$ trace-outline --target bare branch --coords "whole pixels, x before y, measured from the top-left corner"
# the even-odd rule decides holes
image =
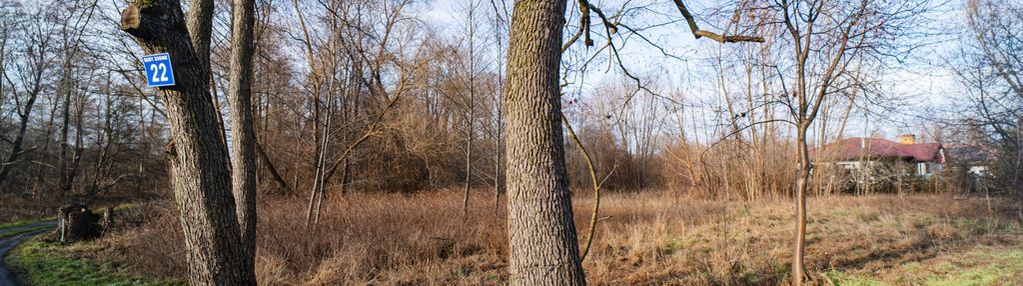
[[[764,42],[764,38],[760,36],[730,35],[723,35],[708,31],[699,29],[695,19],[683,2],[680,0],[673,0],[678,10],[682,14],[689,26],[694,36],[698,39],[702,37],[706,37],[721,43],[750,42],[756,42],[760,43]]]

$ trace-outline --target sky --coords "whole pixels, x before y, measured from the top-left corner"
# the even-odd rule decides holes
[[[870,136],[873,132],[892,138],[903,133],[923,133],[923,129],[930,127],[927,122],[935,114],[926,112],[954,103],[954,95],[962,90],[952,72],[943,64],[955,46],[955,35],[951,33],[961,21],[960,2],[935,2],[931,13],[919,16],[924,20],[919,32],[928,34],[926,44],[881,73],[883,94],[902,99],[891,103],[896,111],[883,117],[855,115],[844,132],[849,136]],[[632,5],[639,6],[652,2],[661,3],[624,17],[622,21],[633,27],[658,25],[641,33],[668,53],[679,58],[665,56],[661,50],[636,37],[629,38],[621,49],[622,60],[631,73],[646,77],[656,78],[656,85],[663,90],[682,90],[689,94],[698,94],[710,109],[721,99],[714,80],[718,75],[711,63],[718,53],[731,48],[712,41],[696,40],[670,1],[631,1]],[[435,0],[427,3],[421,14],[428,22],[439,28],[438,32],[457,39],[465,21],[463,10],[467,0]],[[607,68],[608,63],[598,61],[585,74],[576,76],[572,86],[566,90],[577,90],[584,94],[592,93],[604,81],[622,79],[620,68]],[[720,31],[711,20],[701,16],[713,13],[707,8],[716,5],[716,1],[690,0],[685,2],[690,7],[702,29]],[[593,1],[609,14],[616,10],[618,1]],[[575,53],[593,54],[578,46],[574,48]],[[564,61],[579,60],[571,55],[566,55]],[[573,0],[567,9],[575,9]],[[569,18],[570,23],[578,19]]]

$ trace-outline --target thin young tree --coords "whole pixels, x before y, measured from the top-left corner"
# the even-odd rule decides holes
[[[801,285],[805,277],[805,238],[807,230],[807,196],[813,167],[809,147],[809,133],[816,119],[821,116],[822,106],[831,98],[843,95],[853,88],[861,88],[864,83],[859,81],[855,70],[864,67],[857,64],[860,58],[870,59],[876,65],[872,68],[882,67],[888,59],[901,59],[916,47],[913,34],[919,18],[930,9],[929,1],[909,1],[894,3],[870,0],[827,1],[822,0],[781,0],[781,2],[766,4],[775,11],[771,14],[781,18],[767,23],[779,25],[778,40],[772,42],[780,50],[790,50],[786,66],[778,68],[780,74],[783,69],[787,74],[778,76],[789,79],[783,81],[795,86],[782,86],[782,101],[789,113],[796,132],[797,173],[795,190],[796,202],[796,218],[793,247],[792,276],[794,285]]]
[[[505,84],[505,75],[504,77],[506,59],[503,57],[506,52],[506,39],[508,27],[507,19],[509,14],[505,1],[490,1],[492,12],[492,25],[494,49],[497,55],[495,59],[497,81],[496,83],[495,92],[491,92],[493,97],[491,101],[493,106],[491,107],[493,119],[489,129],[493,139],[494,149],[492,156],[494,167],[493,177],[494,199],[494,207],[495,212],[499,211],[500,200],[500,196],[505,186],[503,162],[504,156],[504,150],[503,146],[504,138],[504,123],[503,119],[504,107],[504,103],[501,97]]]
[[[464,59],[459,63],[461,70],[459,80],[462,86],[453,96],[448,96],[463,117],[464,125],[463,135],[465,140],[464,150],[464,172],[462,210],[463,219],[468,217],[469,196],[473,173],[473,145],[476,134],[476,127],[478,119],[477,110],[482,101],[479,94],[481,89],[482,72],[482,50],[485,46],[479,39],[478,16],[482,1],[470,1],[465,9],[466,14],[465,39],[465,52]]]
[[[781,7],[784,26],[789,35],[795,50],[794,77],[797,84],[791,92],[796,101],[792,104],[796,135],[798,168],[796,186],[796,226],[792,272],[794,285],[802,285],[804,278],[804,266],[807,207],[806,201],[812,165],[809,153],[807,132],[819,112],[821,104],[831,92],[829,88],[836,78],[844,73],[850,39],[854,32],[861,33],[861,25],[868,1],[864,0],[854,4],[856,8],[844,13],[839,13],[847,3],[825,5],[825,1],[796,2],[792,3],[782,0]],[[807,65],[809,58],[827,66],[822,72],[808,76],[808,69],[813,69],[814,65]],[[825,19],[837,19],[830,28],[824,26]],[[808,83],[808,77],[817,81]],[[811,38],[814,33],[818,33],[817,38]],[[851,45],[857,45],[854,37]],[[815,26],[819,18],[822,22]],[[821,19],[821,15],[829,15]]]

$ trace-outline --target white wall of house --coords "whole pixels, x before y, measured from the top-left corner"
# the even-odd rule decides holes
[[[921,176],[930,176],[939,171],[943,168],[943,164],[934,162],[918,162],[917,165],[916,175]]]
[[[943,164],[936,162],[919,162],[915,164],[915,169],[913,174],[919,176],[930,176],[942,170],[943,168]],[[868,163],[870,162],[856,161],[839,161],[834,163],[842,167],[847,170],[856,170],[861,169],[864,165],[864,163]]]
[[[975,166],[970,166],[969,168],[969,172],[977,176],[981,176],[985,175],[988,171],[988,166],[984,165],[979,165]]]

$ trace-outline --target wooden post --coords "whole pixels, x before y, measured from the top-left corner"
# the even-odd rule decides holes
[[[104,210],[101,225],[104,232],[111,229],[113,226],[113,222],[114,216],[113,209],[112,207],[108,207]]]
[[[57,209],[57,216],[58,220],[57,229],[60,235],[60,242],[65,242],[65,231],[66,219],[68,210],[66,210],[66,205],[65,207],[61,207]]]

